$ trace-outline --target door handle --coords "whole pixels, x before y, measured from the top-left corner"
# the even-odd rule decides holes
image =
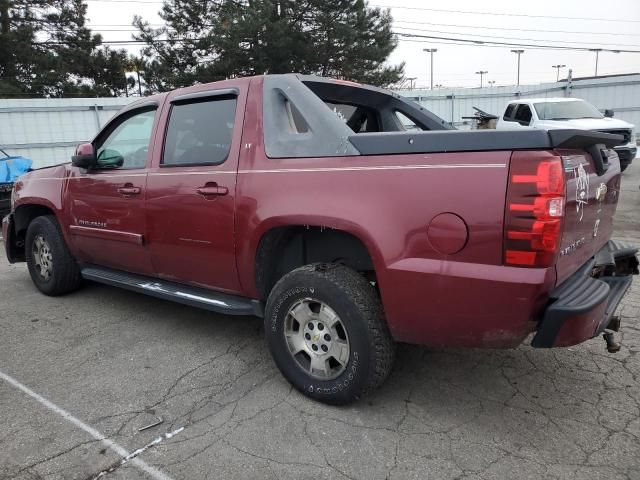
[[[227,195],[229,192],[227,187],[221,186],[214,182],[207,182],[204,186],[197,188],[197,192],[206,198],[208,197],[221,196]]]
[[[117,189],[118,193],[119,193],[124,196],[137,195],[141,194],[141,189],[140,187],[136,187],[129,183],[128,183],[124,185],[124,186]]]

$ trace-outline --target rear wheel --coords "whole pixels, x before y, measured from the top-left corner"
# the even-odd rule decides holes
[[[285,275],[275,286],[270,295],[266,306],[265,327],[267,342],[277,366],[294,387],[309,397],[331,404],[342,404],[354,401],[382,384],[391,370],[395,352],[395,346],[385,322],[381,303],[375,290],[364,277],[348,267],[335,264],[314,264],[301,267]]]
[[[69,252],[55,217],[51,216],[40,216],[31,222],[27,230],[25,247],[28,267],[31,278],[38,289],[47,295],[55,296],[60,295],[76,290],[80,286],[81,280],[80,272],[77,264]]]

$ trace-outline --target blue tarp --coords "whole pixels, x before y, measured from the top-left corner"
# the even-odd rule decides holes
[[[7,159],[0,158],[0,183],[13,183],[21,175],[29,171],[32,164],[32,160],[21,157],[11,157]]]

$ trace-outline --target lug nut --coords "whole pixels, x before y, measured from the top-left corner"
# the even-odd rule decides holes
[[[316,351],[318,350],[318,348],[316,344],[313,344],[312,347],[313,350]]]
[[[311,339],[311,337],[309,333],[306,333],[305,336],[306,339],[309,340]]]
[[[327,345],[324,345],[324,343],[321,347],[322,350],[324,350],[322,351],[326,353],[328,350],[328,349]]]
[[[324,325],[321,323],[318,324],[318,329],[321,330],[325,329],[324,328]]]
[[[329,334],[325,334],[324,336],[324,340],[328,342],[331,341],[331,338]]]
[[[314,327],[313,323],[309,322],[307,326],[310,329],[308,330],[313,330],[314,328]]]

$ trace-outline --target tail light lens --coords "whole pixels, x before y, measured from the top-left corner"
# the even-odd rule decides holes
[[[548,152],[523,152],[513,152],[510,165],[504,228],[504,263],[508,265],[528,267],[546,267],[552,265],[559,250],[562,233],[562,222],[564,217],[565,195],[565,183],[564,172],[561,158]]]

